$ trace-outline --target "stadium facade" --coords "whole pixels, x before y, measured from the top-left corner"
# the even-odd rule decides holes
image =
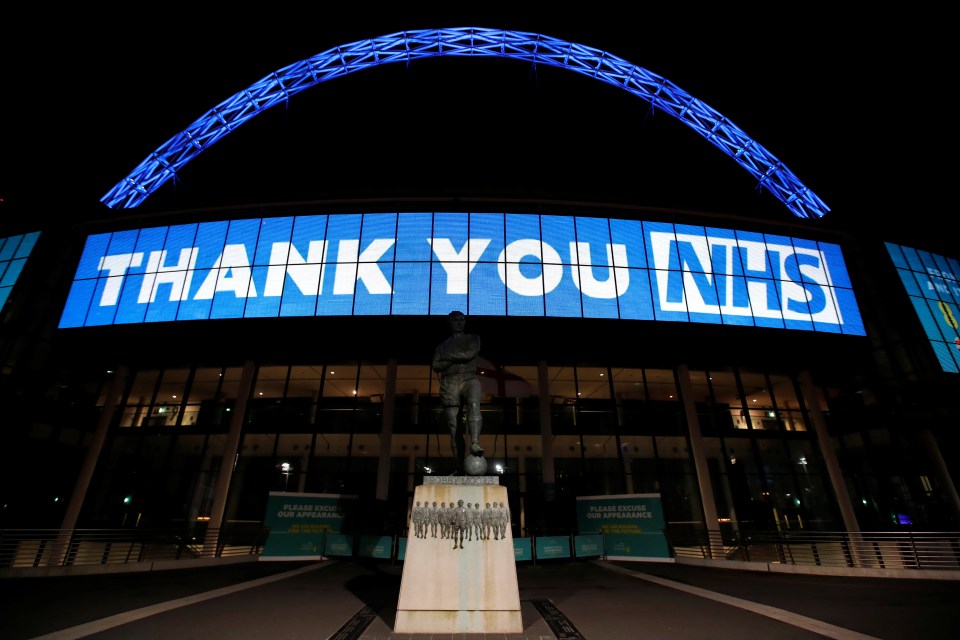
[[[3,243],[2,392],[6,408],[2,527],[172,527],[261,521],[270,491],[359,495],[366,516],[358,526],[373,533],[405,534],[414,488],[428,475],[449,473],[455,467],[431,358],[433,346],[447,335],[446,314],[457,309],[467,314],[467,330],[482,337],[483,445],[492,470],[509,489],[515,537],[575,531],[578,496],[659,494],[668,528],[762,530],[958,530],[960,505],[955,485],[960,366],[958,262],[917,247],[878,242],[804,224],[620,204],[539,199],[439,197],[317,200],[245,207],[172,209],[38,230],[14,228]],[[141,166],[104,199],[112,206],[135,206],[163,182],[165,167],[187,162],[194,135],[185,135],[150,156],[168,161]],[[773,191],[801,218],[821,205],[791,174],[764,172],[775,178]],[[286,75],[318,77],[298,67]],[[520,52],[524,34],[510,34]]]

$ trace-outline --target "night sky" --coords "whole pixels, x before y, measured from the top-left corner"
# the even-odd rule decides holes
[[[45,220],[110,219],[152,211],[346,197],[493,196],[589,201],[711,212],[842,230],[958,256],[953,157],[957,133],[953,124],[951,24],[945,13],[895,13],[872,6],[869,14],[845,15],[805,6],[801,14],[730,13],[726,4],[712,9],[606,9],[601,3],[548,14],[525,10],[435,13],[406,5],[387,14],[365,5],[329,12],[269,2],[242,13],[238,8],[181,9],[169,4],[118,11],[25,9],[20,17],[7,19],[2,45],[3,97],[0,191],[4,230],[21,233]],[[276,70],[336,46],[405,30],[465,26],[485,27],[539,33],[603,50],[664,77],[717,110],[780,160],[832,209],[822,221],[801,221],[739,165],[684,124],[626,92],[569,71],[504,59],[444,58],[381,66],[317,85],[247,123],[189,163],[176,183],[169,181],[134,211],[110,210],[99,199],[155,149],[220,102]]]

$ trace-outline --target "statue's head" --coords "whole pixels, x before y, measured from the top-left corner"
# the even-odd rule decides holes
[[[448,322],[452,330],[462,330],[465,325],[466,318],[463,312],[457,310],[449,312],[448,316]]]

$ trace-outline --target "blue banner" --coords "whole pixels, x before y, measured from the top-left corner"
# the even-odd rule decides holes
[[[532,561],[533,558],[532,553],[532,546],[530,538],[513,538],[514,551],[515,555],[515,561]]]
[[[327,534],[324,549],[324,555],[331,556],[352,557],[354,554],[354,536],[347,534]]]
[[[576,557],[595,557],[604,555],[604,539],[602,535],[596,534],[588,534],[584,535],[578,535],[574,536],[574,548]]]
[[[538,560],[561,558],[571,558],[570,540],[569,536],[542,536],[536,538],[535,543],[536,556]]]
[[[945,372],[960,373],[960,262],[955,259],[887,242],[886,247],[941,367]]]
[[[672,560],[667,541],[664,535],[660,533],[640,533],[636,534],[607,534],[603,535],[607,559],[660,560]]]
[[[270,531],[259,559],[263,560],[278,559],[309,559],[322,557],[328,534],[340,531],[348,514],[357,497],[334,494],[320,494],[277,492],[270,492],[264,518],[264,526]]]
[[[633,220],[548,215],[475,213],[367,213],[232,220],[130,230],[88,236],[61,319],[60,328],[167,321],[298,316],[388,315],[446,315],[450,309],[464,309],[469,315],[575,317],[714,323],[866,335],[839,246],[810,240],[725,229]]]
[[[625,494],[606,496],[585,496],[577,498],[577,515],[580,534],[602,534],[604,539],[604,552],[609,559],[670,559],[670,554],[664,531],[665,523],[659,494]]]
[[[393,540],[391,536],[384,536],[365,535],[360,536],[358,548],[358,556],[363,557],[385,559],[390,559],[392,555]]]

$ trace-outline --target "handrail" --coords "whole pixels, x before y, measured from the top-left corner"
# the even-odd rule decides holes
[[[665,532],[672,556],[677,559],[699,559],[736,563],[761,563],[832,569],[867,569],[960,572],[960,532],[879,532],[706,530],[701,526],[668,525]],[[12,570],[20,574],[33,568],[105,566],[210,558],[235,558],[260,555],[269,532],[258,522],[226,523],[220,530],[204,528],[151,530],[137,529],[0,529],[0,574]]]
[[[960,532],[851,532],[811,531],[742,531],[668,528],[668,535],[675,557],[757,562],[805,566],[854,568],[920,570],[960,570]]]
[[[224,557],[259,554],[268,533],[260,523],[228,523],[219,529],[198,528],[149,530],[145,529],[0,529],[0,568],[32,568],[125,564],[207,557]]]

